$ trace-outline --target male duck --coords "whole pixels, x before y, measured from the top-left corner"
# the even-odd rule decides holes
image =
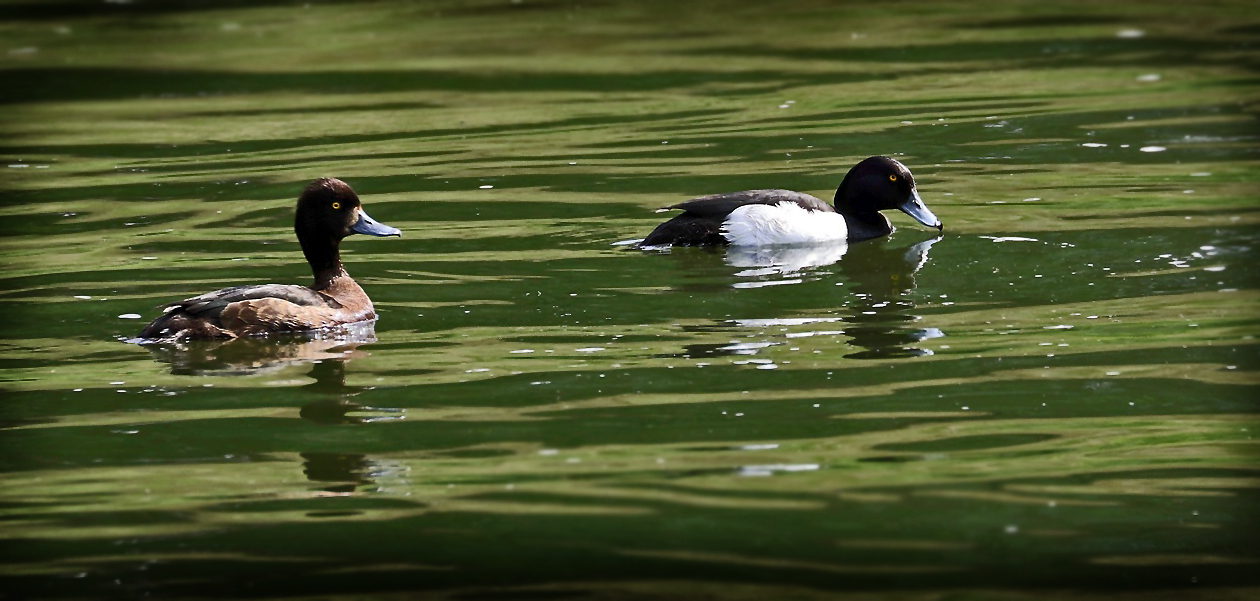
[[[342,239],[355,233],[377,236],[401,236],[400,230],[375,221],[363,211],[360,200],[350,186],[338,179],[324,178],[313,182],[305,188],[297,202],[295,232],[316,279],[312,287],[270,284],[230,287],[164,306],[164,313],[140,332],[140,339],[155,340],[223,338],[282,332],[298,332],[376,319],[372,301],[345,270],[340,260],[339,244]]]
[[[700,197],[667,208],[685,210],[682,214],[658,226],[639,246],[676,245],[720,245],[751,246],[785,244],[804,244],[833,241],[854,242],[884,236],[892,232],[891,223],[878,211],[898,208],[925,226],[943,229],[941,222],[924,204],[917,191],[912,174],[902,163],[889,157],[873,156],[862,161],[851,169],[840,184],[834,198],[834,207],[811,195],[780,189],[754,190]]]

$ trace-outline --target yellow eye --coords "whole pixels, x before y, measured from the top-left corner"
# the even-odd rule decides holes
[[[341,204],[338,202],[332,202],[331,207],[335,210],[336,210],[341,208]]]
[[[898,177],[896,174],[890,174],[889,176],[889,180],[893,182],[897,181]]]

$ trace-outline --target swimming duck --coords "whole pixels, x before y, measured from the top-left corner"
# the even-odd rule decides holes
[[[269,284],[230,287],[166,305],[163,314],[142,330],[138,337],[148,340],[227,338],[283,332],[300,332],[376,319],[372,301],[346,271],[340,260],[339,245],[342,239],[355,233],[377,236],[401,236],[400,230],[377,222],[364,212],[359,198],[350,186],[338,179],[324,177],[309,184],[298,199],[294,229],[315,278],[313,286]]]
[[[912,174],[902,163],[889,157],[874,156],[861,161],[848,172],[836,191],[833,206],[811,195],[780,189],[753,190],[701,197],[666,208],[683,209],[683,213],[658,226],[638,246],[679,245],[719,245],[752,246],[786,244],[804,244],[834,241],[854,242],[884,236],[892,232],[892,226],[880,210],[899,209],[925,226],[943,229],[941,222],[924,204],[917,191]]]

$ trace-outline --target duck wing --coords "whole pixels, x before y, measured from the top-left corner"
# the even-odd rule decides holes
[[[141,331],[138,338],[155,341],[163,341],[184,338],[234,338],[240,334],[260,332],[307,329],[335,323],[342,305],[330,296],[303,286],[271,284],[225,288],[163,306],[163,314]]]
[[[275,284],[265,284],[230,287],[169,304],[164,307],[164,312],[168,313],[178,310],[197,317],[216,317],[230,304],[243,301],[266,300],[285,301],[302,307],[341,308],[340,304],[331,297],[304,286]]]
[[[784,202],[789,202],[811,211],[829,212],[834,213],[834,208],[826,202],[811,195],[783,189],[758,189],[699,197],[667,208],[680,209],[700,217],[724,218],[737,208],[752,204],[775,205]]]

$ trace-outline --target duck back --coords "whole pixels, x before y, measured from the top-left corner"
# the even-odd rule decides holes
[[[661,224],[641,242],[639,246],[674,245],[726,245],[732,242],[725,230],[726,222],[736,210],[753,205],[775,206],[785,203],[796,206],[803,211],[812,211],[835,214],[833,207],[824,201],[808,194],[782,189],[758,189],[700,197],[665,208],[684,210],[682,214]]]

